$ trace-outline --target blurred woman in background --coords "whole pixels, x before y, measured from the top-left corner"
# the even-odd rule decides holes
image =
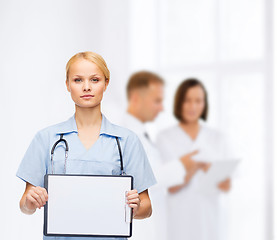
[[[225,160],[230,156],[230,152],[224,136],[216,130],[206,126],[203,121],[207,121],[208,111],[208,101],[206,89],[200,81],[196,79],[187,79],[181,83],[176,92],[174,106],[174,114],[179,123],[163,131],[157,136],[157,144],[164,162],[177,158],[186,154],[188,160],[192,166],[192,170],[186,173],[183,184],[169,188],[168,203],[168,239],[173,240],[179,240],[183,239],[194,240],[225,240],[227,236],[223,226],[224,222],[222,215],[223,211],[220,199],[223,193],[230,191],[231,187],[231,180],[228,178],[218,184],[216,191],[211,192],[201,189],[202,177],[209,168],[213,161]],[[201,169],[194,167],[199,161],[207,163]]]

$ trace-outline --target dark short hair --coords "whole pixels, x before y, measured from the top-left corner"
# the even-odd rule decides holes
[[[195,78],[189,78],[187,79],[186,79],[181,83],[177,89],[175,96],[174,103],[174,115],[179,121],[183,121],[184,120],[182,116],[182,106],[185,99],[187,93],[189,89],[196,86],[200,86],[203,89],[205,97],[204,96],[205,105],[204,109],[200,117],[201,119],[206,120],[207,120],[208,114],[208,99],[207,92],[202,82]]]
[[[127,89],[126,87],[127,93],[128,100],[131,92],[136,89],[148,87],[151,83],[157,83],[164,84],[164,80],[158,75],[152,72],[148,71],[138,71],[131,75],[127,84]]]

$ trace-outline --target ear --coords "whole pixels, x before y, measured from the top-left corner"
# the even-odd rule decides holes
[[[105,86],[104,90],[105,92],[109,84],[109,79],[105,79]]]
[[[69,80],[66,80],[66,83],[67,91],[70,92]]]
[[[138,102],[140,98],[140,96],[138,90],[139,89],[135,89],[131,91],[130,94],[130,100],[134,102]]]

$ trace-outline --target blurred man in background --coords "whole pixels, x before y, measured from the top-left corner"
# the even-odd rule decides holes
[[[150,189],[150,196],[153,210],[151,218],[144,220],[138,220],[134,221],[133,234],[132,240],[166,240],[167,231],[166,233],[167,224],[166,221],[167,217],[166,210],[166,196],[168,188],[178,185],[183,182],[185,178],[189,177],[191,174],[204,167],[203,163],[192,161],[191,156],[196,153],[191,153],[174,160],[167,163],[163,163],[159,153],[153,142],[151,140],[145,128],[145,123],[153,121],[163,109],[163,98],[164,82],[161,77],[154,73],[146,71],[141,71],[133,74],[130,78],[127,85],[128,109],[121,122],[121,125],[128,128],[136,133],[140,139],[146,152],[158,184]]]

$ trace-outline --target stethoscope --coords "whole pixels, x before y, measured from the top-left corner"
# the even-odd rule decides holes
[[[53,145],[52,149],[51,150],[51,173],[54,174],[54,160],[53,162],[54,152],[56,147],[60,142],[64,142],[65,146],[65,155],[64,170],[64,174],[66,174],[66,170],[68,154],[69,149],[68,144],[68,142],[63,138],[63,134],[60,134],[60,139],[56,141]],[[120,175],[126,175],[126,173],[124,171],[123,164],[123,160],[121,148],[119,140],[117,136],[115,136],[118,148],[120,159],[121,168],[121,172]]]

